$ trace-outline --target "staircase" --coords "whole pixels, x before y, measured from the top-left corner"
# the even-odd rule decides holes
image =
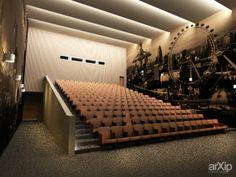
[[[88,152],[93,152],[101,149],[101,147],[99,144],[99,139],[98,137],[94,137],[92,133],[89,125],[86,125],[85,121],[80,120],[77,116],[76,120],[75,135],[75,152],[76,154]]]

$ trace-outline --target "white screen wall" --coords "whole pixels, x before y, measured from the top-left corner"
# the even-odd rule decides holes
[[[126,82],[126,48],[119,47],[111,45],[88,40],[83,39],[68,35],[47,30],[36,27],[30,26],[28,32],[28,38],[25,73],[25,85],[26,91],[35,92],[43,92],[43,79],[45,75],[48,75],[51,80],[60,79],[80,80],[85,81],[91,81],[111,83],[119,83],[119,77],[124,76]],[[92,64],[83,62],[69,61],[60,59],[60,55],[77,57],[85,59],[104,61],[105,65]]]

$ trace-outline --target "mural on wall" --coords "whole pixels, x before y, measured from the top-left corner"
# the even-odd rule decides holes
[[[208,25],[201,23],[202,24],[197,23],[196,25],[187,26],[179,31],[173,39],[169,47],[169,52],[163,56],[161,46],[158,47],[156,60],[151,62],[150,58],[151,54],[147,56],[141,56],[140,54],[133,60],[133,64],[127,69],[128,77],[129,87],[138,89],[143,92],[156,96],[156,97],[173,103],[182,104],[188,103],[186,105],[192,108],[196,108],[200,106],[209,106],[213,109],[227,110],[234,111],[236,103],[235,97],[236,83],[236,27],[233,28],[224,32],[220,35],[215,34],[214,29]],[[140,52],[142,48],[142,45],[140,45]]]

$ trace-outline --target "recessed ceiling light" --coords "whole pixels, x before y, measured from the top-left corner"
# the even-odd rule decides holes
[[[128,25],[134,27],[141,28],[139,29],[144,29],[152,34],[158,34],[168,32],[169,34],[169,31],[167,31],[151,26],[125,17],[111,13],[107,11],[102,10],[98,8],[93,7],[79,2],[80,1],[68,1],[68,5],[71,5],[75,7],[79,7],[77,8],[80,9],[84,12],[89,12],[89,15],[92,16],[96,16],[98,19],[103,17],[103,21],[109,20],[113,19],[111,20],[118,23],[118,24],[122,24],[126,26]],[[74,17],[79,18],[79,16],[74,15]],[[85,16],[83,19],[87,20],[87,18]],[[94,21],[92,21],[95,23],[98,23]],[[104,26],[106,26],[105,24],[104,22]],[[122,29],[122,31],[126,31],[124,30]],[[139,3],[138,0],[137,3]],[[132,2],[134,2],[133,0]],[[152,37],[151,35],[150,37]]]
[[[182,23],[192,23],[192,22],[188,20],[173,14],[159,8],[153,6],[144,2],[140,1],[135,1],[137,4],[140,3],[140,5],[147,9],[147,11],[152,12],[159,15],[164,16],[168,19],[171,19],[177,22]]]

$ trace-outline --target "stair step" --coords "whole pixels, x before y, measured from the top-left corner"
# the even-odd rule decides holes
[[[89,152],[93,152],[97,151],[101,149],[101,146],[99,145],[86,145],[84,146],[76,146],[75,151],[76,154],[85,153]]]
[[[80,146],[83,145],[93,145],[98,143],[99,141],[99,139],[97,138],[89,138],[87,139],[79,139],[75,141],[76,145]]]
[[[76,129],[75,132],[76,134],[80,134],[91,133],[91,130],[86,128],[82,128],[84,129]]]
[[[74,121],[76,122],[76,125],[81,125],[79,124],[83,125],[87,125],[85,121],[78,120]]]
[[[80,139],[93,138],[93,135],[90,133],[82,133],[84,134],[77,133],[75,136],[76,139]]]
[[[76,129],[87,129],[88,128],[89,130],[90,126],[88,125],[84,125],[78,124],[80,125],[76,124]]]

